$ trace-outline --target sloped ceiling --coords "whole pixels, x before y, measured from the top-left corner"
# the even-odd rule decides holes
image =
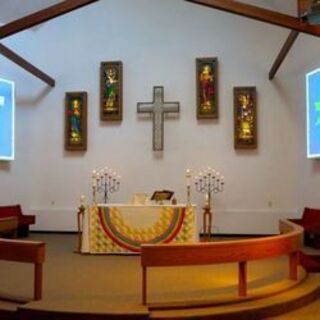
[[[4,24],[34,12],[55,4],[64,0],[0,0],[0,23]],[[293,15],[296,15],[297,9],[297,0],[239,0],[245,3],[255,5],[285,13]],[[163,0],[157,0],[160,1],[165,1]],[[173,1],[171,0],[165,0],[168,1]]]
[[[295,16],[297,15],[297,0],[239,0],[244,3],[259,6],[268,9],[278,11],[282,13],[289,14]]]
[[[62,1],[60,0],[0,0],[0,22],[3,24],[7,23],[39,10],[43,9],[47,7],[55,4]]]

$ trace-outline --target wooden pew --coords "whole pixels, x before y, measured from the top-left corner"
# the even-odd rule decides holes
[[[0,260],[4,260],[17,262],[34,263],[34,290],[33,294],[34,300],[41,300],[42,296],[42,284],[43,268],[43,264],[45,260],[45,242],[30,241],[10,240],[0,239]]]
[[[1,218],[0,216],[0,234],[1,238],[4,236],[9,237],[7,236],[11,236],[11,238],[16,238],[17,235],[18,221],[17,217],[11,217]]]
[[[142,282],[142,302],[145,306],[147,302],[147,267],[187,266],[194,265],[202,265],[234,262],[238,263],[238,294],[243,297],[247,295],[247,261],[263,259],[281,255],[289,254],[289,279],[294,280],[298,280],[298,257],[299,251],[302,246],[303,229],[299,226],[287,220],[280,220],[279,226],[281,234],[274,236],[264,237],[252,239],[232,241],[208,242],[185,244],[148,244],[142,245],[141,250]]]
[[[18,220],[18,237],[24,237],[28,236],[29,232],[29,225],[34,224],[35,222],[35,216],[33,215],[27,215],[23,214],[22,210],[20,205],[10,205],[8,206],[0,206],[0,218],[12,217],[16,217]]]

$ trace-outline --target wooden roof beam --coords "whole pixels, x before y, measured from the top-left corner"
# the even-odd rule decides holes
[[[185,1],[209,7],[215,9],[224,11],[271,24],[297,31],[303,33],[309,34],[315,36],[320,36],[320,27],[308,24],[301,21],[298,17],[294,17],[290,15],[284,14],[278,12],[247,4],[242,3],[238,1],[232,0],[185,0]]]
[[[272,66],[269,73],[269,80],[273,80],[274,77],[290,50],[297,38],[299,34],[299,32],[293,29],[290,33],[281,49]],[[297,7],[298,17],[300,21],[301,21],[303,14],[307,11],[311,4],[310,0],[297,0]]]
[[[5,25],[0,27],[0,39],[7,37],[49,20],[70,12],[71,11],[78,9],[82,7],[90,4],[100,0],[65,0],[65,1],[36,12],[16,20]]]
[[[21,67],[46,83],[50,86],[53,87],[55,86],[55,80],[30,63],[2,44],[0,42],[0,54],[1,54]]]
[[[299,34],[299,32],[294,30],[292,30],[289,35],[283,46],[280,51],[271,68],[269,74],[269,80],[272,80],[277,72],[288,53]]]

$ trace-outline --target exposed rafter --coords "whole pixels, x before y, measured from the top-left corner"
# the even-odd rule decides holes
[[[61,3],[51,6],[47,8],[21,18],[0,27],[0,39],[7,37],[49,20],[70,12],[77,9],[90,4],[100,0],[66,0]],[[50,86],[55,87],[55,80],[33,65],[2,44],[0,42],[0,54],[1,54],[32,74],[46,83]]]
[[[238,1],[230,0],[184,0],[186,1],[216,9],[239,15],[257,20],[268,23],[300,32],[310,34],[316,36],[320,36],[320,27],[301,22],[300,18],[285,14],[251,5],[242,3]]]
[[[70,12],[71,11],[78,9],[86,5],[87,5],[100,0],[66,0],[61,3],[51,6],[47,8],[21,18],[7,24],[1,27],[0,28],[0,39],[2,39],[9,36],[22,31],[29,28],[57,17]]]
[[[299,34],[299,32],[294,30],[292,30],[289,35],[283,46],[280,51],[271,68],[269,74],[269,79],[272,80],[287,55],[293,44],[297,38]]]
[[[292,30],[285,42],[274,62],[270,70],[269,75],[269,79],[272,80],[286,57],[297,38],[299,34],[299,32],[295,30]],[[297,5],[298,17],[301,22],[301,20],[303,15],[307,10],[311,3],[310,0],[297,0]]]
[[[291,31],[288,37],[280,51],[269,73],[269,79],[272,80],[298,36],[300,32],[316,36],[320,36],[320,27],[303,22],[301,18],[303,13],[304,13],[310,4],[310,0],[297,0],[298,8],[298,17],[294,17],[290,15],[283,14],[278,12],[247,4],[233,0],[184,0],[186,1],[216,9],[239,15],[286,28],[291,29]]]
[[[55,86],[55,80],[30,63],[17,54],[7,47],[0,43],[0,54],[1,54],[21,67],[46,83],[50,86],[53,87]]]

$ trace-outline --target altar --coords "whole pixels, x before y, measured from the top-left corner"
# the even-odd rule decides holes
[[[113,204],[99,204],[95,206],[87,206],[84,212],[83,220],[81,252],[95,254],[122,254],[139,253],[141,244],[172,243],[183,243],[196,241],[195,205],[135,205]]]

